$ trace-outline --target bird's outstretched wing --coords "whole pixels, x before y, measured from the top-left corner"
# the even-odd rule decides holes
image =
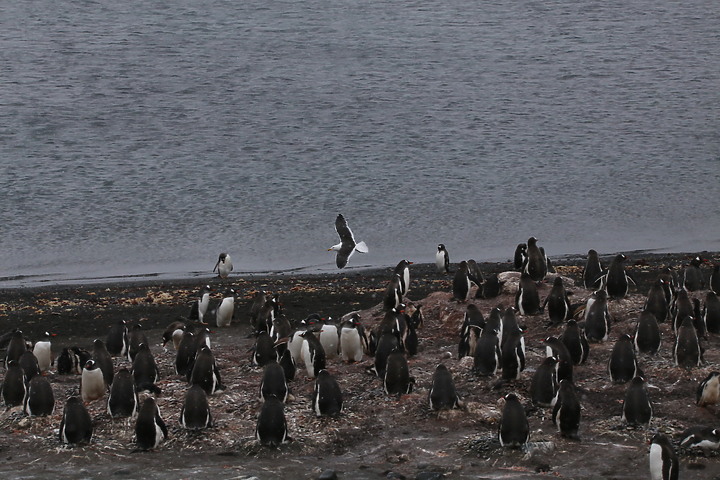
[[[338,234],[343,244],[350,243],[354,247],[355,243],[353,235],[345,219],[342,214],[338,214],[335,223],[335,227]]]

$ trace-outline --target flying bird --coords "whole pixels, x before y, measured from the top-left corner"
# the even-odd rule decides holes
[[[337,251],[336,260],[337,267],[341,269],[347,265],[349,259],[353,254],[356,251],[360,253],[368,253],[368,248],[364,241],[356,243],[352,232],[342,214],[338,214],[335,223],[335,227],[341,241],[337,244],[329,248],[328,251]]]

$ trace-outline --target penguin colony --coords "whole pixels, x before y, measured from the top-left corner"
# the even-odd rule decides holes
[[[158,348],[159,339],[144,336],[142,328],[129,328],[126,338],[117,339],[117,324],[97,334],[107,340],[84,348],[63,348],[47,378],[54,379],[64,355],[70,362],[67,373],[82,378],[86,370],[108,383],[105,352],[112,356],[114,380],[100,395],[91,389],[86,403],[103,402],[112,417],[129,417],[142,424],[134,444],[140,449],[162,448],[162,440],[182,428],[198,430],[214,426],[213,401],[227,394],[220,378],[223,368],[246,368],[267,373],[255,387],[261,403],[253,411],[258,421],[250,435],[260,444],[276,448],[291,440],[291,418],[285,418],[286,403],[295,383],[312,382],[312,394],[308,397],[311,415],[335,417],[342,422],[343,399],[351,389],[334,371],[341,362],[359,362],[357,368],[372,362],[377,380],[364,387],[381,389],[388,401],[419,390],[413,376],[422,376],[426,410],[462,409],[468,401],[452,380],[455,375],[487,383],[487,392],[494,392],[499,405],[494,436],[502,446],[524,448],[539,427],[553,426],[565,442],[583,438],[583,414],[585,390],[595,388],[582,377],[584,363],[601,362],[606,363],[608,395],[624,390],[613,402],[619,405],[617,412],[607,412],[621,423],[638,428],[649,440],[660,427],[653,416],[653,405],[661,401],[650,387],[655,367],[670,368],[679,376],[708,370],[704,360],[707,338],[720,332],[712,291],[689,290],[671,275],[667,313],[653,324],[647,314],[660,295],[648,293],[646,305],[631,318],[613,318],[614,308],[633,288],[633,279],[623,271],[610,277],[609,270],[601,270],[594,280],[583,277],[560,294],[553,293],[561,275],[527,283],[528,265],[520,265],[521,272],[500,274],[505,290],[515,297],[515,307],[498,308],[481,295],[483,282],[467,265],[454,269],[467,277],[467,292],[459,299],[447,278],[439,295],[454,297],[459,309],[467,308],[471,314],[457,320],[457,334],[468,337],[467,344],[452,350],[454,356],[463,351],[462,359],[439,359],[435,371],[417,372],[413,369],[413,355],[422,355],[422,349],[411,354],[406,345],[411,328],[423,346],[423,334],[411,314],[421,310],[406,297],[410,284],[406,271],[411,262],[402,261],[387,282],[393,286],[395,302],[378,305],[373,311],[350,314],[336,321],[321,317],[302,319],[288,331],[270,336],[271,331],[284,329],[277,319],[285,315],[272,305],[263,315],[247,320],[237,307],[231,325],[246,321],[256,331],[255,350],[248,360],[202,359],[207,374],[202,383],[189,380],[198,351],[212,348],[198,348],[183,372],[141,371],[140,379],[132,382],[134,361],[152,349],[152,355],[180,357],[182,341],[206,334],[196,319],[170,324],[162,339],[168,351]],[[23,335],[12,334],[6,345],[6,373],[1,397],[8,406],[23,404],[34,378],[43,379],[31,366],[28,380],[25,368],[14,374],[25,351],[45,352],[47,346],[30,347]],[[83,387],[78,380],[77,396],[57,399],[56,416],[61,414],[59,441],[73,444],[93,441],[82,405]],[[670,443],[670,448],[718,448],[718,424],[688,425],[687,435]],[[720,375],[712,372],[687,395],[701,408],[713,409],[720,400]],[[164,378],[189,378],[179,411],[166,411],[160,387]],[[291,379],[280,361],[283,343],[290,359],[293,342],[300,342],[296,363],[299,374]],[[111,406],[115,383],[129,385],[123,407]],[[325,327],[336,332],[335,346],[327,353],[320,338]],[[694,307],[683,312],[682,294],[701,299],[700,316]],[[534,286],[539,298],[528,305],[516,293]],[[651,475],[666,468],[653,463],[666,456],[648,451]],[[533,329],[550,336],[534,345],[523,340]],[[605,358],[593,358],[594,345],[614,344]],[[31,405],[27,415],[53,415],[52,411]],[[557,296],[560,313],[549,314],[551,294]],[[553,269],[539,248],[545,266],[537,262],[533,272]],[[308,331],[316,340],[302,342],[293,335]],[[323,348],[325,365],[316,365],[318,348]],[[679,278],[698,279],[679,270],[672,272]],[[278,297],[265,293],[263,308]],[[371,352],[385,358],[380,364],[372,360]],[[210,292],[217,306],[223,301],[216,292]],[[588,320],[595,331],[587,343]],[[347,336],[348,351],[342,351],[344,331]],[[525,359],[525,348],[534,351],[535,356]],[[203,286],[200,296],[207,302],[207,289]],[[323,388],[330,392],[329,400],[322,395]],[[590,281],[591,289],[585,290],[582,283]],[[24,399],[13,404],[12,395]],[[272,339],[263,347],[261,338]],[[470,295],[476,286],[479,297]],[[663,440],[652,441],[666,448]],[[47,392],[45,385],[34,388]],[[18,336],[25,345],[19,348]]]

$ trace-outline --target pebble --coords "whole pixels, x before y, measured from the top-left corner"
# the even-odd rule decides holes
[[[328,469],[323,471],[318,478],[318,480],[337,480],[338,478],[336,471]]]

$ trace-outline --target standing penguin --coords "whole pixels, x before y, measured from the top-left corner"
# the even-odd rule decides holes
[[[362,360],[363,356],[363,350],[364,330],[362,326],[359,322],[360,318],[358,314],[353,314],[341,324],[340,337],[340,348],[342,360],[346,362],[358,362]]]
[[[484,279],[480,267],[474,259],[467,260],[468,269],[468,273],[470,280],[478,287],[478,291],[482,286]]]
[[[635,354],[632,338],[629,335],[625,334],[620,336],[613,347],[608,364],[608,370],[612,383],[625,383],[633,379],[634,377],[643,375],[639,367]]]
[[[377,347],[375,352],[374,365],[371,370],[380,378],[384,378],[385,376],[388,358],[393,351],[400,351],[400,345],[397,336],[392,333],[383,333],[380,337],[377,343]]]
[[[106,391],[106,387],[102,371],[98,367],[94,360],[90,360],[85,363],[82,371],[81,380],[81,388],[80,388],[82,399],[86,403],[100,398],[104,396]]]
[[[556,357],[558,360],[558,367],[557,374],[558,382],[565,379],[573,381],[573,365],[574,363],[571,355],[565,344],[559,339],[553,336],[551,336],[546,338],[543,342],[546,346],[546,357]]]
[[[565,379],[559,382],[559,388],[556,396],[553,401],[554,406],[552,416],[553,423],[557,426],[558,430],[563,437],[579,440],[578,432],[581,413],[581,406],[576,394],[574,384],[570,381]]]
[[[278,361],[285,375],[286,381],[290,381],[294,380],[297,368],[296,369],[296,364],[289,350],[285,348]]]
[[[502,361],[502,380],[519,380],[521,372],[525,369],[525,344],[522,330],[518,326],[505,334],[501,349]]]
[[[387,395],[397,395],[398,397],[403,394],[408,394],[412,392],[414,380],[409,374],[409,370],[407,360],[403,352],[396,351],[391,353],[387,358],[387,363],[384,378],[384,390]]]
[[[720,300],[716,294],[710,291],[706,295],[702,314],[704,322],[709,333],[718,334],[720,333]]]
[[[210,285],[205,285],[200,289],[197,300],[192,303],[191,311],[189,317],[190,320],[196,320],[202,324],[204,321],[204,316],[208,311],[210,304],[212,289]]]
[[[703,350],[699,342],[696,330],[693,324],[693,317],[686,317],[678,329],[675,345],[673,351],[673,357],[675,365],[689,369],[697,366],[701,366],[703,362]]]
[[[664,286],[665,282],[662,278],[658,278],[651,287],[648,293],[644,306],[644,310],[653,314],[658,322],[665,322],[669,313],[669,305],[666,298]]]
[[[93,350],[92,357],[102,372],[105,383],[108,387],[112,384],[114,375],[114,364],[112,358],[103,341],[99,339],[95,339],[93,343]]]
[[[276,352],[274,348],[274,343],[269,334],[265,331],[261,331],[257,337],[253,350],[252,359],[252,364],[263,368],[268,363],[277,359]]]
[[[155,384],[159,378],[159,370],[148,345],[141,343],[135,356],[135,359],[132,364],[132,373],[138,393],[147,390],[156,394],[160,394],[160,389]]]
[[[40,370],[37,359],[31,350],[27,350],[19,357],[18,363],[23,370],[25,375],[25,381],[28,382],[35,376],[40,374]]]
[[[503,408],[498,430],[498,436],[501,446],[511,448],[522,448],[529,440],[529,424],[524,407],[514,393],[510,393],[505,396],[505,404]]]
[[[69,444],[86,444],[91,442],[93,431],[92,420],[87,410],[79,397],[73,396],[66,401],[59,430],[59,435],[61,442]]]
[[[287,401],[288,394],[289,392],[284,370],[282,368],[277,362],[271,362],[265,365],[260,387],[260,399],[264,401],[271,395],[276,397],[282,401],[283,403]]]
[[[184,402],[180,414],[180,424],[185,428],[191,430],[198,430],[212,427],[212,418],[206,392],[198,385],[192,385],[188,390],[184,398]]]
[[[487,327],[482,332],[478,341],[475,351],[473,367],[473,371],[476,375],[485,376],[494,376],[501,365],[501,358],[500,342],[497,334],[497,330]]]
[[[626,391],[622,409],[622,421],[632,426],[648,425],[652,418],[652,406],[647,393],[645,385],[645,381],[643,377],[639,376],[632,379]]]
[[[718,403],[720,400],[720,372],[713,371],[700,383],[696,391],[696,405],[703,407],[709,405]]]
[[[282,444],[292,440],[288,435],[287,424],[284,412],[284,404],[274,396],[270,396],[263,404],[258,419],[255,432],[255,437],[261,445],[277,448]]]
[[[403,299],[401,278],[399,274],[394,274],[387,287],[383,301],[383,306],[386,311],[391,310],[401,304]]]
[[[174,364],[176,375],[186,375],[189,369],[191,369],[197,351],[195,334],[192,331],[186,330],[183,334],[177,350]]]
[[[10,335],[10,339],[6,348],[5,359],[5,365],[8,365],[11,360],[19,361],[21,356],[27,349],[27,345],[23,335],[22,331],[15,329]]]
[[[190,385],[200,385],[207,394],[211,395],[216,392],[225,388],[221,381],[220,373],[211,350],[207,345],[202,345],[198,350],[189,380]],[[284,379],[284,372],[281,372],[282,375]]]
[[[468,356],[474,356],[477,342],[485,325],[485,321],[481,311],[475,304],[467,304],[466,311],[460,333],[460,339],[458,347],[458,359]]]
[[[62,350],[56,361],[57,369],[57,373],[60,375],[65,375],[77,373],[75,364],[71,352],[69,348],[65,347]]]
[[[129,332],[128,339],[127,357],[130,362],[133,362],[136,355],[139,349],[140,344],[150,345],[146,336],[142,328],[143,328],[141,323],[134,323]]]
[[[5,375],[2,384],[2,397],[4,402],[7,407],[12,407],[22,405],[27,392],[27,389],[23,370],[18,364],[16,360],[11,360],[7,365]]]
[[[305,364],[308,377],[314,378],[320,370],[324,369],[326,365],[326,356],[322,345],[317,337],[311,331],[306,331],[301,334],[304,340],[301,355]]]
[[[515,297],[515,307],[521,315],[534,315],[540,312],[540,300],[536,284],[530,274],[524,271],[521,275],[517,291]]]
[[[113,356],[125,357],[127,355],[128,343],[128,329],[125,320],[119,320],[118,322],[111,326],[106,339],[106,347],[109,353]]]
[[[547,307],[550,325],[560,324],[571,317],[571,312],[570,303],[568,297],[568,293],[565,288],[561,277],[557,276],[554,280],[552,289],[546,298],[540,310],[544,310],[547,305]]]
[[[659,351],[662,341],[660,329],[655,315],[651,312],[644,310],[640,315],[637,324],[634,336],[634,344],[637,350],[642,353],[655,354]]]
[[[518,271],[522,271],[523,268],[527,259],[527,243],[521,243],[516,246],[513,258],[513,264],[514,270]]]
[[[673,331],[677,334],[678,329],[685,318],[691,317],[695,314],[692,300],[686,291],[682,289],[678,291],[676,296],[672,314],[673,320]]]
[[[500,281],[498,276],[495,272],[484,280],[481,286],[476,293],[476,298],[482,298],[486,299],[493,298],[499,296],[503,285],[507,282],[503,281]]]
[[[557,377],[558,361],[557,357],[551,356],[545,358],[533,375],[530,387],[530,393],[533,404],[538,406],[547,407],[551,406],[557,392],[558,384]]]
[[[630,282],[635,283],[625,272],[624,263],[627,258],[624,254],[617,254],[614,258],[609,267],[604,279],[604,287],[609,297],[615,299],[620,299],[626,296],[628,292]]]
[[[128,417],[132,417],[137,413],[139,402],[134,380],[130,371],[126,368],[121,368],[115,376],[110,391],[108,402],[108,412],[113,418]]]
[[[312,410],[318,417],[323,415],[332,416],[337,416],[342,412],[343,404],[343,396],[339,385],[336,380],[327,370],[323,369],[317,375],[313,392],[312,403]]]
[[[229,254],[225,253],[220,253],[218,259],[217,263],[213,269],[213,273],[217,270],[219,278],[226,279],[229,275],[232,270],[233,270],[233,266],[231,258]]]
[[[698,255],[690,261],[689,265],[685,267],[681,280],[681,286],[687,291],[691,292],[703,289],[705,286],[704,276],[700,267],[703,261]]]
[[[445,365],[439,363],[433,375],[432,384],[428,396],[429,403],[431,410],[443,410],[463,407],[462,403],[457,393],[452,376]]]
[[[229,326],[234,318],[234,307],[236,296],[235,289],[229,288],[226,291],[222,300],[216,311],[216,325],[220,328]]]
[[[585,266],[582,273],[582,278],[583,286],[587,289],[595,289],[598,281],[602,275],[603,268],[600,262],[597,250],[591,249],[588,252]]]
[[[713,269],[710,275],[709,284],[709,290],[716,295],[720,294],[720,264],[713,264]]]
[[[44,376],[35,376],[28,384],[27,394],[24,403],[24,411],[26,415],[33,416],[43,416],[52,415],[55,404],[55,399],[52,387],[49,381]]]
[[[657,433],[652,437],[649,454],[649,464],[651,480],[678,480],[679,474],[679,464],[678,459],[671,444],[669,439],[661,433]]]
[[[533,281],[538,282],[542,281],[548,273],[548,263],[547,258],[544,253],[537,245],[537,239],[534,237],[530,237],[527,242],[527,259],[524,267],[523,272],[528,274]]]
[[[467,262],[463,260],[460,263],[453,277],[452,288],[453,298],[461,302],[467,301],[471,286],[469,275]]]
[[[160,412],[154,398],[148,396],[144,401],[138,413],[135,428],[135,439],[138,449],[145,451],[157,448],[162,441],[168,437],[168,430],[165,423],[160,414]]]
[[[566,347],[572,359],[574,365],[579,365],[584,363],[587,359],[589,352],[589,344],[584,332],[578,325],[577,320],[571,319],[567,321],[564,331],[559,338]]]
[[[53,363],[53,359],[51,347],[51,333],[45,332],[41,339],[36,342],[33,348],[33,353],[37,359],[39,368],[41,373],[47,372]]]
[[[339,345],[339,334],[337,326],[329,316],[328,318],[321,327],[319,335],[319,340],[323,347],[323,349],[326,355],[326,359],[330,359],[334,358],[338,355]]]
[[[658,279],[662,279],[662,287],[665,294],[667,305],[673,305],[675,296],[675,292],[679,289],[679,282],[677,278],[677,274],[669,267],[664,267],[658,275]]]
[[[409,289],[410,283],[410,272],[409,265],[412,265],[414,263],[404,259],[400,261],[397,265],[394,270],[394,274],[398,275],[400,279],[401,291],[401,295],[406,295]]]
[[[444,244],[439,244],[436,253],[435,262],[437,270],[441,273],[450,274],[449,265],[450,265],[449,254]]]
[[[607,304],[607,293],[602,290],[594,292],[593,296],[588,299],[585,314],[585,333],[588,340],[600,342],[607,340],[610,329],[610,316]]]

